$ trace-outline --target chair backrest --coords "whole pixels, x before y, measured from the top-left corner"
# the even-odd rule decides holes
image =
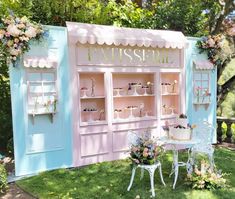
[[[139,136],[133,131],[128,131],[127,135],[128,147],[131,147],[133,144],[134,146],[138,144],[138,142]]]
[[[195,129],[193,129],[193,138],[195,138],[199,140],[200,140],[200,144],[211,144],[213,140],[213,137],[214,129],[212,125],[206,121],[201,122],[203,123],[197,124]]]

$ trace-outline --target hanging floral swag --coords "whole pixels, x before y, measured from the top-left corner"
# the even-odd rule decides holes
[[[20,18],[12,14],[8,16],[1,19],[0,20],[0,47],[6,58],[12,62],[14,67],[18,58],[30,49],[30,47],[29,42],[33,40],[40,41],[45,34],[47,32],[43,30],[42,25],[36,23],[30,20],[25,16]]]
[[[218,66],[220,66],[226,58],[224,57],[223,53],[223,49],[225,42],[225,36],[221,34],[217,34],[219,35],[215,35],[206,37],[202,37],[202,39],[197,42],[197,47],[199,48],[199,52],[202,53],[206,52],[209,60],[213,63],[215,67]]]

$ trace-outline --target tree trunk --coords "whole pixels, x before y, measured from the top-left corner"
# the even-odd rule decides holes
[[[226,17],[227,16],[235,9],[235,1],[233,0],[224,0],[224,1],[223,5],[221,2],[220,4],[222,8],[222,10],[219,15],[217,21],[216,19],[216,23],[211,33],[213,34],[217,34],[221,32],[221,28],[224,20]]]

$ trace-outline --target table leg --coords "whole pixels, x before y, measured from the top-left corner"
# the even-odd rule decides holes
[[[187,173],[190,174],[193,172],[193,163],[194,165],[193,155],[190,148],[189,150],[188,148],[188,159],[186,165]]]
[[[175,175],[174,174],[174,178],[173,189],[175,189],[175,187],[178,177],[179,166],[178,163],[178,150],[173,150],[173,159],[174,171],[173,171]]]

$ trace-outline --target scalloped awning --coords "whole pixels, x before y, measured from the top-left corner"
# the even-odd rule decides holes
[[[29,68],[53,68],[57,67],[58,64],[57,61],[51,59],[47,57],[25,57],[23,61],[24,67]]]
[[[176,48],[181,49],[187,47],[187,40],[185,36],[180,32],[174,31],[160,30],[144,29],[128,28],[124,28],[111,26],[88,24],[72,22],[66,22],[68,30],[68,34],[70,43],[76,43],[78,42],[82,44],[97,44],[102,45],[104,44],[109,45],[113,45],[120,46],[118,45],[129,46],[147,47],[170,48]]]
[[[209,60],[196,60],[198,61],[193,61],[193,63],[195,67],[195,69],[202,70],[211,70],[215,67],[214,66]]]

